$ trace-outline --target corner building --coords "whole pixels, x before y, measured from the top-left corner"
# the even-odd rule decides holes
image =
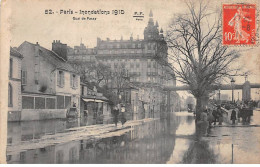
[[[164,86],[176,86],[176,79],[173,71],[168,62],[167,51],[168,49],[167,44],[164,38],[162,28],[159,32],[159,27],[158,22],[154,23],[152,11],[150,12],[148,25],[144,30],[144,39],[135,39],[131,36],[129,40],[125,40],[122,38],[119,40],[110,40],[108,37],[105,41],[97,37],[97,47],[94,48],[96,62],[102,63],[110,67],[114,75],[115,76],[123,72],[124,84],[119,85],[117,77],[112,77],[107,86],[115,91],[114,92],[118,94],[122,100],[132,112],[137,113],[141,111],[149,112],[150,113],[166,111],[166,110],[175,111],[177,95],[175,91],[170,94],[171,98],[170,103],[167,103],[167,92],[163,91]],[[81,47],[74,47],[74,54],[68,54],[68,60],[87,60],[87,55],[78,55],[84,51],[77,50]]]

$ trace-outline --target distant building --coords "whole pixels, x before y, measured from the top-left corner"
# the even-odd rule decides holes
[[[21,111],[22,107],[21,100],[21,62],[23,58],[22,54],[20,53],[15,49],[11,47],[10,46],[10,51],[9,70],[9,75],[8,94],[8,121],[19,121],[21,116]]]
[[[99,93],[95,86],[92,90],[87,84],[83,83],[81,83],[81,105],[80,107],[81,115],[85,117],[88,117],[89,121],[88,122],[89,124],[93,124],[91,121],[93,121],[93,117],[94,118],[102,117],[103,119],[100,120],[105,121],[111,118],[111,109],[108,103],[109,100],[105,97],[104,97],[102,93]],[[95,124],[100,122],[98,122],[94,123]]]
[[[91,49],[86,47],[82,44],[79,46],[75,46],[74,49],[70,48],[68,50],[68,61],[79,60],[87,62],[96,59],[96,63],[101,63],[109,67],[113,73],[113,77],[109,80],[108,85],[109,88],[114,90],[115,94],[121,97],[126,104],[135,112],[139,111],[143,109],[146,111],[166,111],[167,97],[166,92],[163,91],[164,86],[176,86],[176,80],[173,69],[169,66],[167,54],[168,47],[163,35],[163,30],[158,31],[158,22],[154,23],[152,11],[150,13],[150,18],[147,26],[144,31],[144,39],[135,39],[131,36],[129,40],[125,40],[122,38],[119,40],[110,40],[108,37],[105,41],[97,37],[97,46]],[[174,111],[174,109],[178,96],[176,92],[172,92],[170,95],[171,99],[169,106],[170,106],[170,111]],[[121,76],[117,75],[121,74]]]
[[[64,56],[59,55],[55,52],[53,50],[49,50],[39,45],[38,43],[34,44],[25,41],[18,47],[18,51],[24,55],[24,59],[22,61],[22,75],[21,79],[22,91],[22,113],[21,120],[34,120],[56,118],[64,118],[66,115],[66,110],[73,105],[79,108],[80,102],[80,77],[77,73],[66,61],[66,54],[63,54],[66,52],[67,46],[62,44],[58,41],[53,41],[53,49],[58,48],[60,53]],[[54,46],[58,45],[58,47]],[[63,49],[64,51],[60,51]]]
[[[88,48],[82,43],[81,42],[80,46],[74,46],[74,48],[68,47],[67,50],[67,59],[70,61],[79,61],[92,62],[96,62],[96,48]]]

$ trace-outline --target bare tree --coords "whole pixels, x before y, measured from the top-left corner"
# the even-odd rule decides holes
[[[240,55],[236,50],[232,50],[227,47],[222,45],[221,16],[218,11],[211,11],[206,3],[201,1],[197,4],[190,2],[186,3],[188,8],[187,13],[179,14],[173,18],[166,35],[166,40],[169,48],[171,49],[172,53],[169,57],[175,63],[173,67],[177,80],[190,86],[191,93],[193,94],[197,102],[196,112],[198,117],[203,109],[203,103],[209,94],[210,87],[223,79],[223,77],[227,77],[234,74],[231,73],[238,71],[230,66]]]
[[[112,77],[112,73],[110,67],[105,65],[101,63],[94,63],[90,62],[74,61],[70,61],[70,63],[73,67],[75,69],[79,72],[81,76],[81,80],[84,82],[93,82],[100,86],[108,84],[108,82],[111,78]]]

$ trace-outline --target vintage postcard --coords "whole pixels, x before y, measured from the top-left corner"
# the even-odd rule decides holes
[[[260,164],[260,68],[259,21],[260,1],[256,0],[1,0],[0,87],[0,163],[5,164],[151,164]]]

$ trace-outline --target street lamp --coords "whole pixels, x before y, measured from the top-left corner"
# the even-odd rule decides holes
[[[234,85],[235,81],[233,77],[231,80],[232,96],[232,104],[234,101]]]
[[[95,86],[94,86],[92,94],[94,97],[94,107],[95,109],[94,114],[94,118],[98,117],[97,116],[97,110],[98,106],[96,104],[96,99],[97,93],[96,92],[97,90]]]
[[[218,89],[219,94],[218,92],[219,105],[221,103],[220,94],[221,96],[220,91],[222,90]]]

